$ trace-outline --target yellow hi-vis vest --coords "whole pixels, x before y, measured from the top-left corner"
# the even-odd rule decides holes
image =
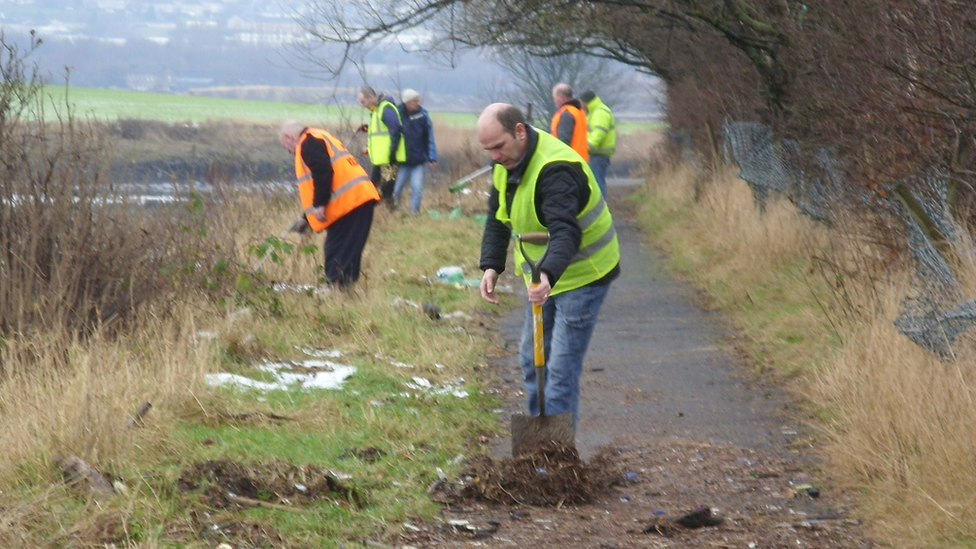
[[[295,171],[301,204],[310,227],[316,232],[320,232],[354,209],[368,202],[381,200],[378,194],[365,171],[352,154],[339,141],[323,129],[308,128],[300,137],[295,150]],[[309,168],[301,158],[301,146],[309,136],[324,140],[333,170],[331,196],[325,210],[326,222],[321,222],[313,215],[314,187],[313,177]]]
[[[515,192],[509,213],[506,196],[509,171],[499,163],[494,166],[493,183],[499,194],[499,205],[495,217],[518,234],[533,232],[549,232],[537,217],[535,198],[538,176],[544,167],[553,162],[565,162],[577,164],[586,173],[590,194],[589,200],[577,219],[583,234],[579,249],[551,291],[552,295],[578,288],[605,277],[620,261],[619,244],[609,209],[590,168],[564,143],[550,135],[539,132],[538,144],[526,168]],[[527,287],[531,282],[531,273],[517,245],[514,250],[516,273],[523,275]],[[545,251],[545,245],[524,243],[525,252],[535,263]]]
[[[611,156],[615,153],[616,137],[615,120],[611,109],[596,95],[587,105],[588,111],[587,119],[588,125],[588,146],[591,154]]]
[[[390,106],[397,114],[398,120],[402,121],[399,111],[393,103],[384,98],[376,105],[371,114],[367,137],[367,148],[370,161],[374,166],[386,165],[391,163],[391,139],[388,126],[382,121],[382,114],[386,106]],[[396,162],[402,163],[406,161],[406,154],[405,141],[401,131],[401,133],[396,152]]]
[[[558,123],[561,118],[563,112],[569,112],[573,117],[575,121],[574,128],[570,141],[568,145],[582,156],[585,162],[589,160],[589,156],[587,138],[587,116],[582,110],[574,106],[565,103],[554,115],[551,121],[551,135],[557,136]]]

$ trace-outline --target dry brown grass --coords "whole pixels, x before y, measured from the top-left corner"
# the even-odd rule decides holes
[[[953,360],[943,361],[911,342],[894,325],[903,298],[914,293],[908,265],[878,247],[868,228],[879,226],[863,216],[845,212],[831,230],[802,217],[787,201],[774,201],[760,214],[746,185],[728,174],[704,181],[684,165],[654,175],[648,187],[654,198],[655,213],[646,214],[685,269],[715,294],[725,309],[731,312],[753,343],[753,354],[770,357],[779,370],[795,373],[793,388],[820,413],[814,423],[826,471],[836,481],[863,489],[863,513],[878,538],[898,547],[952,547],[975,536],[976,443],[971,435],[976,419],[976,381],[972,365],[976,360],[976,343],[971,334],[955,347]],[[972,291],[975,269],[970,265],[961,269],[961,277]],[[957,245],[960,257],[974,257],[973,252]],[[803,338],[782,338],[783,333],[803,334]]]
[[[172,418],[201,392],[202,380],[213,351],[207,340],[201,341],[196,333],[197,319],[187,310],[177,317],[163,322],[147,314],[143,324],[122,343],[116,338],[102,338],[97,333],[86,339],[71,338],[69,334],[61,332],[9,340],[0,353],[3,370],[0,383],[0,410],[5,428],[0,434],[0,478],[10,480],[26,464],[36,464],[54,472],[53,460],[75,455],[114,465],[134,458],[145,459],[165,437],[156,436],[169,425],[168,420],[154,421],[152,430],[129,428],[129,420],[143,402],[152,402],[154,418]]]
[[[744,327],[760,362],[767,359],[777,363],[798,352],[797,348],[781,345],[784,340],[794,341],[804,356],[816,356],[815,347],[827,339],[828,324],[818,316],[819,311],[802,307],[816,298],[823,282],[805,280],[811,256],[825,254],[829,246],[826,230],[800,215],[786,200],[770,200],[762,211],[753,198],[748,185],[727,172],[707,181],[694,169],[686,165],[667,166],[650,180],[649,191],[655,198],[655,207],[663,211],[643,216],[646,223],[660,226],[660,236],[676,249],[679,267],[687,271],[702,284],[710,288],[715,299],[721,306],[754,310],[765,301],[776,301],[777,307],[765,314],[741,314],[738,320]],[[799,366],[783,364],[783,373],[792,373]],[[671,220],[663,223],[650,221],[649,217]]]

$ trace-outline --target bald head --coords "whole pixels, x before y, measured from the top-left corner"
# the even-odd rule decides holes
[[[552,90],[552,95],[553,101],[556,107],[560,107],[569,100],[573,98],[573,92],[571,86],[565,83],[557,83]]]
[[[362,86],[358,95],[358,100],[362,107],[372,110],[378,103],[378,95],[374,88],[367,86]]]
[[[509,169],[513,168],[524,155],[528,145],[526,123],[524,116],[520,110],[512,105],[503,103],[494,103],[485,108],[477,120],[477,137],[480,143],[491,155],[493,160]]]
[[[500,126],[502,130],[514,136],[518,125],[524,126],[526,123],[524,116],[518,108],[510,104],[502,103],[494,103],[485,108],[479,117],[477,125],[479,133],[482,127],[488,126],[494,123]]]
[[[305,126],[295,121],[285,121],[282,126],[279,135],[279,140],[282,146],[290,153],[294,153],[301,135],[305,128]]]

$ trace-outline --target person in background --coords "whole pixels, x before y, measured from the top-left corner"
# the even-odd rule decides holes
[[[393,191],[397,175],[398,164],[406,160],[405,145],[402,136],[400,114],[395,104],[386,95],[378,94],[372,87],[364,86],[358,96],[359,103],[370,111],[370,121],[367,127],[367,146],[363,155],[367,154],[372,165],[371,179],[387,205],[393,207]]]
[[[551,120],[551,134],[568,145],[587,161],[589,157],[587,143],[587,124],[586,115],[583,111],[581,102],[573,97],[572,87],[565,83],[557,83],[552,90],[552,99],[557,109]]]
[[[496,289],[499,276],[505,269],[508,246],[514,234],[548,232],[548,245],[525,244],[526,253],[532,261],[540,261],[541,283],[533,286],[519,246],[514,247],[515,273],[524,276],[528,300],[520,347],[520,361],[530,414],[539,415],[534,359],[532,303],[542,306],[545,357],[546,361],[545,409],[548,415],[572,411],[575,426],[578,419],[581,377],[583,362],[599,313],[612,281],[620,275],[620,250],[611,214],[590,169],[580,156],[559,140],[528,125],[522,112],[512,105],[496,103],[485,108],[477,122],[477,137],[481,146],[490,153],[493,163],[493,186],[488,199],[488,215],[483,234],[480,268],[485,271],[479,287],[482,300],[499,305]]]
[[[402,103],[399,107],[402,123],[402,133],[405,142],[406,160],[399,167],[393,193],[395,203],[399,204],[406,184],[409,179],[411,196],[409,212],[413,214],[419,213],[426,173],[426,164],[435,167],[437,160],[437,154],[432,121],[427,110],[422,106],[420,94],[414,89],[404,89],[401,95]]]
[[[589,163],[602,193],[606,195],[607,186],[606,181],[606,175],[610,162],[610,157],[615,153],[616,139],[615,119],[611,109],[592,90],[587,90],[580,95],[580,99],[586,112],[588,125],[587,139],[590,158]]]
[[[296,232],[303,232],[309,228],[317,232],[329,230],[323,246],[325,273],[329,286],[347,289],[357,281],[360,275],[362,254],[370,232],[375,204],[381,199],[363,168],[340,141],[323,129],[311,128],[294,121],[283,123],[279,136],[280,143],[295,158],[295,171],[300,198],[303,209],[303,221],[295,228]]]

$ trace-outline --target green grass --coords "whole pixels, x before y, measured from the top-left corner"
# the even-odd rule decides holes
[[[131,118],[175,122],[232,119],[259,122],[279,122],[290,119],[311,121],[317,123],[333,123],[344,120],[359,121],[365,111],[357,105],[345,107],[291,102],[284,102],[221,98],[94,88],[70,87],[67,92],[69,104],[75,108],[77,114],[108,120]],[[65,86],[47,86],[44,91],[55,105],[65,105]],[[48,112],[50,118],[56,113]]]
[[[110,121],[129,118],[175,122],[202,122],[210,120],[242,120],[266,123],[277,123],[290,119],[325,125],[345,122],[356,125],[367,121],[366,111],[357,104],[345,105],[221,98],[124,90],[80,87],[68,87],[68,100],[78,114]],[[435,123],[474,129],[478,113],[432,111],[431,115]],[[618,132],[663,131],[668,125],[658,122],[640,122],[620,121],[617,126]],[[61,106],[65,104],[65,87],[51,85],[44,88],[51,104]],[[53,119],[56,113],[49,109],[47,116]]]

